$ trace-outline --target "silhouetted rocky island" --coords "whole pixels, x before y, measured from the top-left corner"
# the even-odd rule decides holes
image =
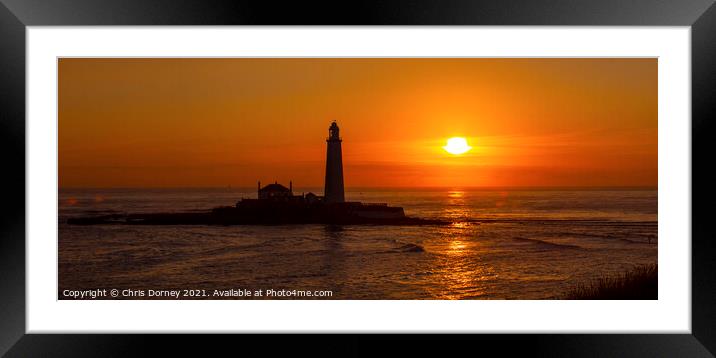
[[[404,215],[402,207],[392,207],[382,204],[345,203],[325,205],[310,205],[294,203],[278,203],[261,202],[245,205],[245,200],[236,206],[218,207],[206,212],[127,214],[117,214],[89,217],[68,218],[68,224],[83,225],[116,224],[145,225],[271,225],[294,224],[362,224],[385,225],[423,225],[446,224],[442,221],[408,217]]]
[[[447,224],[442,221],[407,217],[402,207],[392,207],[384,203],[345,202],[344,193],[341,140],[338,127],[335,120],[329,128],[329,136],[327,140],[327,152],[325,186],[324,196],[319,196],[313,193],[294,195],[292,182],[286,187],[276,182],[263,187],[258,182],[258,199],[242,199],[233,206],[218,207],[202,212],[131,214],[117,214],[98,216],[70,218],[67,223],[79,225],[118,224],[143,225],[269,225],[292,224],[365,224],[388,225],[416,225]]]

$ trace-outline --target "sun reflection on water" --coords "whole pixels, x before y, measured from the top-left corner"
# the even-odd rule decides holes
[[[465,192],[460,190],[452,190],[447,193],[447,201],[443,211],[445,217],[449,219],[454,227],[464,227],[468,224],[465,221],[471,216],[466,201]]]
[[[462,241],[458,240],[453,240],[448,244],[449,250],[448,249],[448,254],[454,255],[458,255],[463,254],[463,250],[466,248],[466,244]]]
[[[455,190],[453,191],[448,192],[448,197],[451,198],[463,198],[464,196],[464,191]]]
[[[480,258],[480,252],[479,245],[475,245],[474,240],[468,237],[459,235],[447,238],[444,255],[439,263],[440,269],[436,270],[439,276],[438,280],[441,284],[440,291],[436,293],[439,299],[462,299],[472,297],[482,297],[487,291],[487,282],[491,275],[487,272],[491,269],[486,267]]]
[[[488,273],[493,269],[486,266],[480,258],[484,253],[478,239],[478,226],[469,222],[472,215],[466,196],[466,192],[459,190],[451,190],[446,193],[445,205],[443,209],[443,216],[450,220],[450,225],[439,229],[443,244],[437,250],[442,254],[435,263],[436,267],[437,281],[441,283],[439,290],[434,293],[437,299],[462,299],[472,297],[482,297],[487,291],[487,281],[493,276]]]

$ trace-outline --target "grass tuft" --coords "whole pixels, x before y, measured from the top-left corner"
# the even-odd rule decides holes
[[[658,299],[658,273],[657,264],[637,266],[631,270],[621,274],[604,276],[586,284],[580,284],[568,292],[562,299],[581,300],[654,300]]]

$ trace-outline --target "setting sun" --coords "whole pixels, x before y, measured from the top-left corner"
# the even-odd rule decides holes
[[[462,154],[470,150],[472,147],[468,145],[467,140],[462,137],[454,137],[447,140],[447,145],[443,147],[447,152],[456,155]]]

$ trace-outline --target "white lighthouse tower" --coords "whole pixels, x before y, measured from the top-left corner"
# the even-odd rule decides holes
[[[329,128],[329,135],[327,139],[327,150],[326,169],[325,184],[324,199],[326,203],[340,203],[345,201],[344,194],[344,187],[343,174],[341,140],[337,124],[334,120]]]

